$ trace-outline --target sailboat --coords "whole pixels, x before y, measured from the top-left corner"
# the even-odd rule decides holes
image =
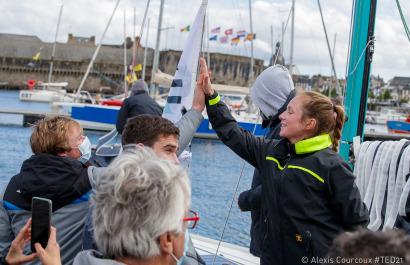
[[[48,78],[48,82],[44,83],[40,81],[36,84],[35,80],[29,80],[28,82],[29,90],[20,90],[19,94],[19,98],[21,101],[40,102],[44,102],[48,103],[53,102],[73,102],[77,98],[72,95],[68,94],[65,88],[68,86],[68,82],[56,82],[52,83],[51,80],[53,68],[54,58],[56,48],[58,32],[62,13],[63,6],[61,6],[58,20],[53,48],[50,65],[49,75]],[[88,100],[91,101],[93,100],[89,93],[85,92],[78,96],[84,101]],[[41,47],[40,50],[33,59],[37,60],[43,47]],[[29,66],[34,68],[34,63],[30,63]]]

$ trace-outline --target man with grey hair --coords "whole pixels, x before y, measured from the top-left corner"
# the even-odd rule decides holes
[[[102,255],[96,251],[90,250],[81,252],[75,257],[74,264],[87,264],[91,265],[98,264],[143,264],[170,264],[183,259],[186,253],[187,237],[184,232],[188,226],[187,218],[191,201],[191,191],[188,177],[185,171],[170,161],[158,158],[150,148],[139,147],[135,149],[128,149],[118,156],[109,166],[106,175],[100,179],[92,197],[92,202],[95,206],[93,217],[93,224],[95,228],[95,238],[98,246],[104,253],[104,261]]]

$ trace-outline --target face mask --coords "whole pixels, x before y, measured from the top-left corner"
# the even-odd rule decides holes
[[[91,158],[91,144],[87,136],[82,143],[77,147],[81,153],[82,155],[81,157],[77,159],[79,161],[84,164],[85,163]]]
[[[182,257],[178,260],[172,252],[171,255],[175,260],[176,262],[177,260],[177,265],[181,265],[184,260],[186,256],[187,248],[188,250],[189,240],[188,230],[187,228],[185,234],[185,238],[184,251]]]

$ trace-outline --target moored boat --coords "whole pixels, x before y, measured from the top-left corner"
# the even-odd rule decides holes
[[[408,118],[404,121],[389,120],[386,122],[387,126],[389,132],[395,133],[399,133],[410,134],[410,114],[406,117]]]

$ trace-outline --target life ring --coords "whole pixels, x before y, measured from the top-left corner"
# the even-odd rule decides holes
[[[29,80],[28,81],[27,85],[28,84],[30,90],[32,91],[34,86],[35,86],[35,80],[31,80],[33,79]]]

